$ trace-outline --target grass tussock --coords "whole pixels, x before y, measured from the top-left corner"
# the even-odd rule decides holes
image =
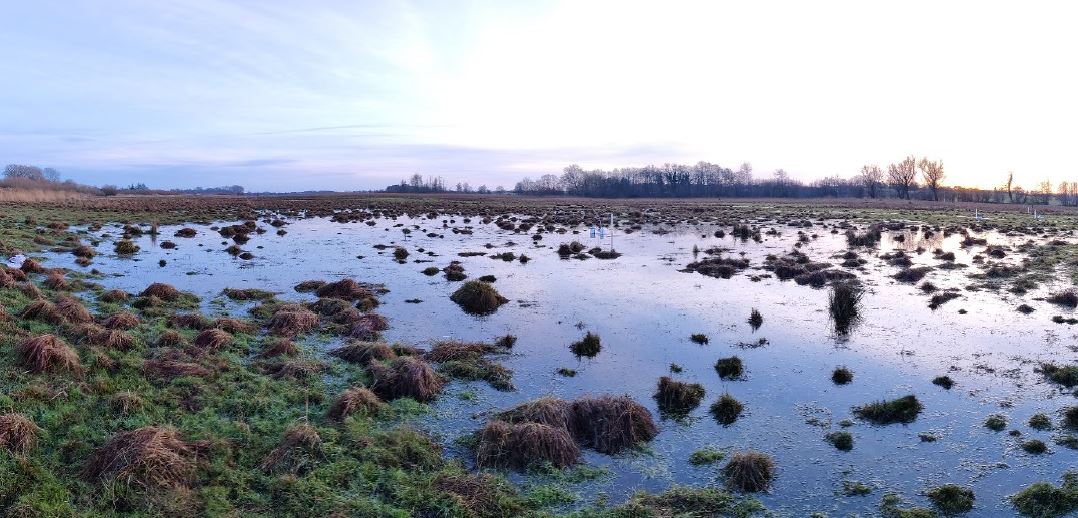
[[[132,329],[138,326],[140,322],[139,318],[134,314],[127,312],[118,312],[108,317],[102,321],[102,326],[107,329],[118,330],[127,330]]]
[[[1061,306],[1073,308],[1078,307],[1078,290],[1072,289],[1069,289],[1051,294],[1045,299],[1049,302]]]
[[[657,390],[654,397],[658,403],[659,409],[664,413],[677,416],[687,414],[700,405],[705,393],[705,389],[701,384],[676,381],[666,375],[659,379]]]
[[[397,354],[391,347],[384,343],[378,342],[372,342],[354,341],[330,351],[330,355],[350,363],[365,365],[375,361],[389,361],[397,358]]]
[[[161,283],[152,283],[138,295],[142,297],[155,297],[167,302],[173,302],[179,300],[182,294],[179,290],[169,284]]]
[[[482,467],[489,467],[523,469],[536,465],[548,464],[558,468],[570,467],[580,461],[580,449],[566,429],[533,422],[508,423],[500,420],[494,420],[487,423],[478,433],[478,446],[476,450],[476,463]]]
[[[232,334],[252,334],[258,331],[258,326],[249,321],[233,318],[218,318],[212,322],[212,327],[226,332]]]
[[[775,467],[773,459],[765,453],[750,450],[734,453],[723,469],[726,485],[733,489],[744,492],[755,492],[766,491],[770,486],[774,478]]]
[[[34,373],[66,371],[67,372],[79,372],[81,367],[77,353],[60,339],[54,335],[47,334],[25,339],[16,346],[16,352],[21,366]]]
[[[601,341],[599,336],[589,331],[582,339],[572,344],[570,348],[575,355],[586,357],[595,357],[601,350]]]
[[[417,358],[409,357],[399,357],[387,363],[373,362],[368,366],[374,377],[374,381],[370,388],[383,399],[390,400],[407,397],[423,402],[431,401],[439,394],[444,386],[445,382],[428,364]]]
[[[839,366],[834,369],[831,378],[836,385],[844,385],[852,382],[854,375],[853,371],[844,366]]]
[[[1050,381],[1061,385],[1068,388],[1078,386],[1078,365],[1072,365],[1060,366],[1053,363],[1043,363],[1040,367],[1041,373]]]
[[[300,353],[300,349],[294,342],[287,338],[279,338],[266,342],[262,350],[259,354],[260,358],[291,357],[295,356]]]
[[[385,405],[379,397],[372,391],[364,387],[353,387],[345,390],[340,394],[330,407],[327,413],[328,417],[336,421],[342,421],[349,416],[358,413],[365,415],[371,414],[377,411]]]
[[[837,333],[846,334],[860,318],[859,304],[864,291],[852,283],[837,283],[832,286],[829,294],[828,307],[832,322]]]
[[[318,327],[319,323],[319,316],[315,313],[305,308],[300,308],[281,310],[275,312],[267,324],[268,329],[275,334],[283,336],[295,336],[306,333]]]
[[[175,428],[164,426],[148,426],[138,429],[115,434],[102,446],[92,453],[83,466],[82,474],[88,481],[114,481],[126,487],[149,490],[191,485],[195,472],[196,448],[182,439]]]
[[[19,318],[30,320],[34,320],[51,324],[58,325],[65,322],[65,318],[58,310],[54,304],[46,300],[39,299],[31,302],[18,313]]]
[[[207,329],[199,333],[192,342],[193,346],[203,351],[217,351],[226,347],[232,343],[233,339],[232,335],[223,330],[215,329]]]
[[[55,309],[58,314],[65,320],[72,323],[89,323],[93,321],[93,316],[89,310],[76,298],[64,295],[57,298]]]
[[[935,508],[945,515],[952,515],[966,513],[972,510],[976,498],[972,489],[954,484],[945,484],[928,489],[924,495],[931,501]]]
[[[188,376],[193,377],[205,377],[211,374],[210,370],[196,363],[188,362],[177,359],[167,358],[160,359],[144,360],[142,368],[144,374],[149,378],[170,380],[175,378]]]
[[[1066,516],[1078,510],[1078,474],[1072,471],[1063,474],[1062,484],[1058,487],[1048,482],[1035,482],[1021,491],[1009,497],[1012,504],[1019,513],[1024,516],[1039,518],[1053,518]]]
[[[647,409],[626,395],[618,396],[604,395],[602,396],[581,398],[573,402],[573,408],[576,425],[577,436],[585,446],[607,454],[615,454],[627,449],[649,441],[658,434],[658,429],[650,413]]]
[[[723,426],[728,426],[734,423],[740,416],[744,409],[743,404],[728,393],[724,393],[720,398],[713,403],[710,408],[710,412],[716,421]]]
[[[373,297],[372,291],[367,287],[350,278],[346,278],[341,280],[324,284],[315,290],[316,295],[320,297],[333,298],[347,300],[358,300]]]
[[[853,437],[851,433],[846,431],[835,431],[825,435],[825,440],[839,450],[844,451],[850,451],[853,447]]]
[[[480,281],[474,280],[465,283],[450,296],[451,300],[459,305],[467,312],[479,315],[494,313],[502,304],[508,303],[508,299],[500,295],[492,284]]]
[[[743,361],[737,356],[731,356],[733,357],[721,358],[715,362],[714,368],[722,379],[737,379],[743,376],[744,370]]]
[[[181,348],[188,345],[185,336],[174,330],[169,329],[164,331],[159,335],[154,343],[155,346],[161,348]]]
[[[313,468],[321,454],[322,440],[317,430],[309,424],[304,423],[291,426],[285,432],[280,444],[266,456],[260,466],[265,473],[277,473],[284,472],[294,474],[301,474]]]
[[[204,330],[213,326],[213,322],[200,314],[178,314],[168,317],[167,324],[169,327],[187,329]]]
[[[36,442],[41,430],[32,420],[20,413],[8,413],[0,416],[0,448],[16,455],[24,455],[29,452]]]
[[[908,424],[914,421],[923,408],[923,406],[914,395],[908,395],[897,399],[877,401],[853,408],[854,413],[859,417],[875,424],[884,425],[896,423]]]

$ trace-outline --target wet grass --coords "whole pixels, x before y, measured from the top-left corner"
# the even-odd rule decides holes
[[[924,495],[931,501],[933,505],[940,513],[948,516],[970,512],[973,509],[975,498],[974,492],[969,488],[953,484],[946,484],[928,489]]]
[[[914,395],[908,395],[894,400],[883,400],[870,403],[854,408],[855,415],[874,424],[883,425],[898,423],[906,424],[914,421],[924,407]]]

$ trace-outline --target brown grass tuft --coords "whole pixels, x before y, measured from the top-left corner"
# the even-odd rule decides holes
[[[300,351],[298,346],[293,342],[286,338],[279,338],[266,343],[263,349],[259,354],[259,357],[266,358],[271,358],[281,356],[286,356],[290,357],[298,355]]]
[[[368,288],[350,278],[346,278],[339,281],[328,283],[321,286],[315,290],[317,296],[349,300],[354,300],[363,299],[374,295]]]
[[[212,324],[213,327],[232,334],[255,334],[258,330],[257,325],[249,321],[232,318],[217,318]]]
[[[268,473],[282,471],[289,472],[295,474],[305,471],[313,465],[315,456],[321,448],[321,439],[316,429],[308,424],[298,424],[290,427],[285,433],[281,443],[266,456],[260,466],[262,470]]]
[[[155,297],[165,301],[173,302],[179,299],[181,295],[180,291],[171,285],[163,283],[152,283],[140,293],[140,296],[147,297]]]
[[[94,451],[87,460],[82,471],[83,477],[91,481],[115,481],[129,488],[146,489],[157,489],[181,486],[186,487],[191,483],[195,472],[196,449],[180,437],[176,429],[164,426],[148,426],[134,430],[115,434],[101,447]]]
[[[20,311],[19,316],[20,318],[45,322],[50,324],[57,325],[64,323],[65,319],[53,303],[45,300],[34,300]]]
[[[17,455],[24,455],[33,447],[41,430],[34,422],[23,414],[15,413],[8,413],[0,417],[0,448]]]
[[[425,359],[432,362],[439,363],[452,360],[460,360],[473,359],[496,351],[496,348],[488,344],[476,342],[444,341],[435,343],[431,350],[425,354]]]
[[[210,371],[204,367],[195,363],[185,362],[174,359],[158,359],[156,360],[145,360],[143,363],[143,371],[147,377],[151,377],[165,379],[171,379],[177,377],[185,376],[204,377],[209,375]]]
[[[572,403],[568,401],[552,397],[543,397],[522,404],[510,410],[498,414],[497,418],[510,423],[527,422],[538,423],[563,429],[574,434],[577,428]]]
[[[391,361],[388,365],[377,362],[371,363],[369,367],[375,377],[371,389],[384,399],[390,400],[405,397],[410,397],[421,402],[430,401],[439,394],[444,385],[444,380],[426,363],[416,358],[408,357],[399,357]]]
[[[268,327],[270,331],[276,334],[284,336],[294,336],[308,332],[315,328],[319,325],[319,318],[317,314],[307,309],[295,309],[293,310],[280,310],[274,313],[268,323]]]
[[[232,343],[233,339],[232,335],[220,329],[207,329],[198,334],[194,340],[192,345],[201,350],[210,350],[214,351],[222,349]]]
[[[98,297],[100,301],[108,303],[118,303],[127,301],[130,297],[128,293],[122,290],[116,289],[110,290],[103,293]]]
[[[20,364],[31,372],[38,373],[49,371],[61,371],[77,372],[81,370],[78,356],[75,351],[56,336],[48,334],[22,340],[16,347],[16,352],[19,358]]]
[[[355,387],[344,390],[330,407],[327,414],[329,418],[338,421],[342,421],[347,417],[358,412],[362,412],[368,414],[375,412],[384,405],[380,398],[372,391],[364,387]]]
[[[489,421],[478,433],[477,464],[481,467],[491,467],[523,469],[533,465],[547,463],[559,468],[571,466],[580,461],[580,450],[567,430],[538,423],[526,422],[512,424],[499,420]]]
[[[63,272],[53,270],[55,271],[50,272],[43,282],[50,289],[58,291],[64,291],[70,289],[70,284],[66,279]]]
[[[140,321],[136,315],[128,312],[119,312],[110,316],[103,321],[102,324],[106,329],[121,330],[126,330],[131,329],[139,325]]]
[[[750,450],[736,453],[731,457],[728,463],[723,469],[727,485],[734,489],[746,492],[755,492],[767,490],[774,476],[774,462],[770,456],[766,454]]]
[[[384,343],[378,342],[351,342],[347,344],[330,351],[329,354],[349,363],[367,364],[373,361],[384,361],[396,359],[397,355],[389,346]]]
[[[159,335],[155,343],[156,347],[182,347],[187,345],[187,342],[183,335],[174,330],[166,330]]]
[[[169,317],[167,321],[167,326],[175,328],[182,328],[202,330],[212,327],[212,322],[200,314],[176,314]]]
[[[123,415],[129,415],[142,408],[144,403],[141,397],[138,393],[131,391],[119,391],[110,398],[110,405],[113,410]]]
[[[596,397],[585,397],[572,402],[576,423],[576,434],[585,446],[592,448],[602,453],[615,454],[626,449],[651,440],[657,435],[658,429],[649,411],[626,395],[618,396],[605,395]]]
[[[93,321],[93,317],[89,310],[76,298],[67,295],[58,297],[55,307],[56,312],[69,322],[76,323],[89,323]]]
[[[46,270],[39,262],[32,258],[27,258],[23,263],[20,268],[21,271],[25,273],[42,273]]]

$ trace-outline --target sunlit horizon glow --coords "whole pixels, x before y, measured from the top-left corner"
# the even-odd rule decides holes
[[[5,4],[6,27],[0,34],[0,162],[57,167],[68,178],[91,184],[142,182],[161,188],[241,184],[252,190],[378,189],[414,173],[508,188],[525,175],[535,177],[575,163],[587,169],[708,161],[731,167],[750,161],[758,178],[780,168],[801,181],[856,174],[864,163],[885,165],[911,154],[944,161],[947,184],[989,188],[1000,185],[1010,169],[1021,186],[1078,179],[1078,170],[1068,153],[1078,138],[1078,67],[1072,66],[1078,35],[1071,27],[1078,9],[1067,2],[636,2],[614,1],[516,2],[323,2],[317,3],[197,0],[155,4],[135,1],[46,0]]]

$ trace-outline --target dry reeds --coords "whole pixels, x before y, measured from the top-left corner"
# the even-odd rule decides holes
[[[244,320],[232,318],[219,318],[212,322],[212,327],[233,334],[252,334],[258,331],[258,326],[251,322]]]
[[[26,306],[19,312],[18,316],[24,319],[35,320],[55,325],[61,324],[65,322],[64,316],[60,313],[54,304],[46,300],[34,300]]]
[[[703,386],[697,383],[687,383],[674,380],[666,375],[659,379],[657,390],[654,396],[660,409],[664,413],[676,416],[688,414],[699,405],[705,394]]]
[[[130,297],[128,293],[122,290],[116,289],[112,289],[101,294],[98,298],[101,302],[112,303],[119,303],[127,301]]]
[[[17,455],[24,455],[33,447],[41,430],[34,422],[23,414],[15,413],[8,413],[0,417],[0,448]]]
[[[52,270],[47,276],[43,283],[50,289],[58,291],[64,291],[70,289],[70,284],[66,279],[63,272]]]
[[[81,370],[78,356],[76,352],[55,335],[48,334],[22,340],[16,347],[16,352],[23,367],[34,373],[61,371],[77,372]]]
[[[362,412],[368,414],[375,412],[384,405],[380,398],[372,391],[364,387],[353,387],[345,390],[341,393],[330,407],[327,414],[329,418],[338,421],[343,421],[345,418],[358,412]]]
[[[157,489],[188,485],[194,477],[196,449],[182,439],[175,428],[164,426],[147,426],[135,430],[117,433],[102,446],[93,452],[87,460],[82,471],[84,478],[93,481],[113,480],[127,487],[142,489]]]

